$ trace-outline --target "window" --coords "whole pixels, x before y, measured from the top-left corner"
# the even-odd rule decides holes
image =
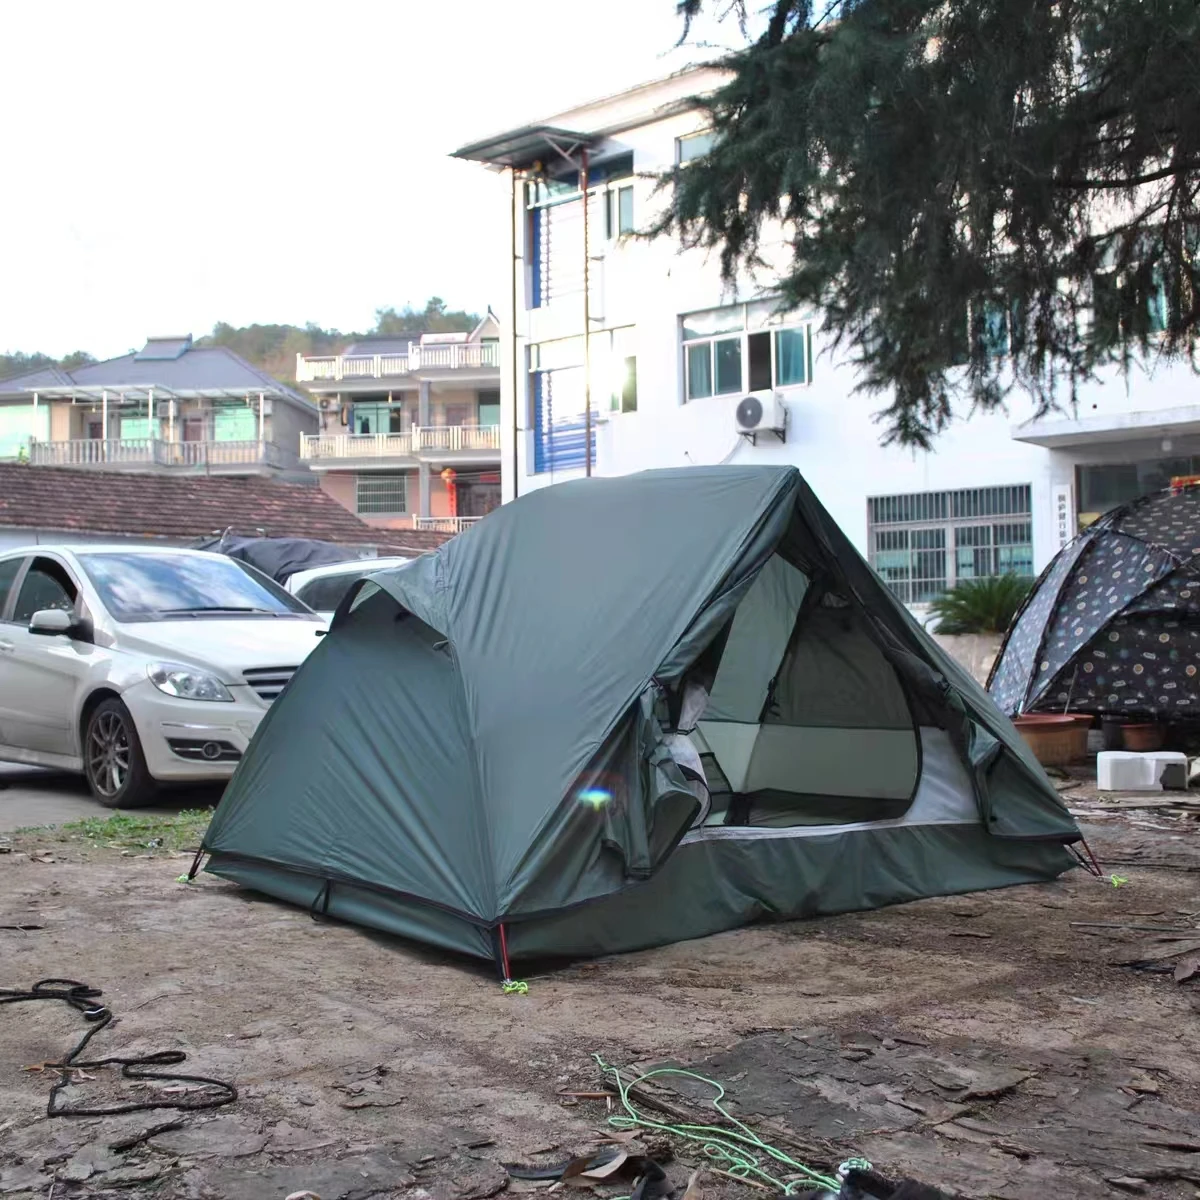
[[[811,380],[811,326],[806,323],[785,323],[775,314],[773,303],[766,301],[685,315],[681,322],[684,352],[685,394],[686,400],[806,384]]]
[[[363,435],[387,433],[398,433],[407,431],[408,425],[404,404],[383,402],[354,403],[352,421],[354,433]]]
[[[330,612],[335,611],[353,583],[374,571],[375,567],[369,565],[342,572],[318,577],[303,585],[296,593],[296,597],[310,608],[318,612]]]
[[[13,614],[13,621],[27,625],[35,612],[51,609],[73,612],[77,589],[65,569],[53,559],[37,558],[33,562],[22,583]]]
[[[634,190],[631,184],[616,188],[610,188],[604,196],[605,237],[610,240],[620,236],[633,233],[635,228],[634,215]]]
[[[925,604],[963,579],[1008,574],[1033,576],[1031,489],[1026,485],[870,498],[869,503],[869,561],[891,590],[906,604]]]
[[[1085,528],[1105,513],[1125,503],[1168,487],[1172,478],[1200,474],[1200,456],[1181,455],[1133,462],[1109,464],[1080,465],[1077,470],[1079,505],[1079,527]]]
[[[361,515],[391,516],[402,515],[408,513],[407,494],[407,473],[372,473],[358,476],[356,488],[356,512]]]
[[[786,386],[806,384],[809,378],[809,365],[810,343],[807,329],[782,329],[775,332],[775,344],[776,380],[779,386]]]
[[[257,406],[251,407],[243,403],[220,407],[213,411],[213,440],[218,441],[249,441],[256,440],[258,436],[258,417]]]
[[[634,193],[632,185],[620,188],[617,192],[618,220],[618,233],[622,235],[629,234],[634,231]]]
[[[676,159],[678,164],[682,165],[707,154],[712,148],[716,140],[715,134],[711,129],[700,133],[678,138],[676,142]]]
[[[28,451],[31,437],[43,441],[49,439],[50,421],[49,406],[44,402],[35,407],[31,404],[23,405],[0,405],[0,458],[17,458]]]
[[[158,422],[145,416],[126,416],[122,415],[119,420],[120,438],[125,441],[158,438]]]
[[[1121,333],[1136,333],[1128,319],[1122,320],[1120,308],[1123,291],[1136,285],[1125,276],[1111,272],[1095,274],[1092,279],[1092,337],[1103,346],[1115,341]],[[1150,276],[1150,292],[1146,300],[1146,334],[1152,336],[1161,333],[1166,329],[1168,318],[1167,296],[1161,268],[1154,267]]]
[[[980,336],[986,352],[990,357],[1002,357],[1008,354],[1010,349],[1010,315],[1001,302],[990,302],[983,306],[980,313]]]
[[[307,614],[305,608],[269,577],[248,564],[233,559],[178,553],[86,553],[79,560],[108,611],[120,622],[153,621],[186,617],[193,619],[261,616],[274,618],[290,614]]]
[[[490,472],[459,472],[456,480],[457,506],[457,515],[461,517],[483,517],[500,506],[500,479],[499,472]]]
[[[1003,357],[1009,354],[1014,341],[1018,341],[1023,327],[1014,306],[1007,306],[1000,298],[975,306],[969,306],[960,310],[960,316],[950,329],[949,360],[951,366],[964,366],[969,360],[973,343],[978,343],[986,355],[992,357]]]
[[[637,379],[636,356],[630,356],[620,360],[619,377],[619,391],[614,391],[612,398],[612,406],[614,410],[627,413],[637,411]]]
[[[592,373],[591,399],[593,411],[637,411],[636,330],[632,325],[609,330],[597,330],[590,337],[590,354]],[[584,411],[583,372],[585,345],[581,336],[532,344],[529,349],[530,372],[558,376],[560,414],[567,415],[569,410],[560,406],[568,396],[574,397],[577,408],[569,414],[582,416]]]
[[[533,180],[526,185],[527,227],[527,256],[529,267],[528,305],[531,309],[551,305],[559,298],[580,294],[583,284],[583,215],[579,170],[572,170]],[[589,162],[588,180],[589,250],[593,252],[599,242],[634,232],[634,154],[627,152]]]
[[[12,558],[0,561],[0,618],[3,617],[9,595],[18,573],[24,561],[23,557]]]
[[[500,422],[500,393],[497,389],[477,392],[477,417],[478,425],[482,427],[498,426]]]

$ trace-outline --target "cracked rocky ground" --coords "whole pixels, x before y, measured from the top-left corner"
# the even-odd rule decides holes
[[[328,923],[205,876],[194,886],[175,882],[186,861],[159,854],[147,858],[46,833],[10,835],[0,858],[0,924],[41,927],[0,930],[0,987],[26,987],[41,976],[68,976],[102,988],[118,1019],[94,1040],[88,1056],[184,1049],[186,1070],[233,1081],[239,1101],[211,1112],[49,1119],[44,1113],[53,1076],[24,1068],[59,1058],[82,1034],[80,1016],[58,1003],[0,1007],[0,1195],[9,1198],[133,1197],[269,1200],[306,1189],[321,1197],[465,1200],[533,1186],[507,1179],[502,1162],[550,1162],[593,1147],[606,1119],[605,1104],[558,1094],[598,1086],[594,1051],[615,1063],[688,1062],[727,1082],[738,1114],[828,1162],[859,1151],[884,1168],[977,1197],[1194,1196],[1200,1188],[1200,982],[1112,964],[1150,934],[1103,925],[1198,925],[1200,909],[1200,834],[1193,819],[1110,819],[1087,830],[1106,869],[1129,880],[1118,888],[1076,871],[1055,884],[929,901],[843,917],[761,926],[655,950],[528,973],[528,995],[502,995],[490,970],[351,927]],[[66,1092],[80,1104],[153,1095],[154,1089],[94,1072]],[[678,1143],[670,1177],[681,1186],[697,1161],[695,1150]],[[710,1174],[705,1195],[765,1194]],[[180,1125],[118,1150],[157,1125]],[[682,1087],[677,1104],[703,1102]]]

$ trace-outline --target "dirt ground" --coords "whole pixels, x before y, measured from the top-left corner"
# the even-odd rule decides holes
[[[26,987],[44,976],[67,976],[102,988],[118,1019],[92,1043],[88,1056],[184,1049],[188,1071],[233,1081],[239,1100],[212,1112],[49,1118],[44,1114],[54,1074],[26,1068],[64,1055],[84,1025],[64,1004],[30,1003],[0,1008],[0,1197],[136,1197],[273,1200],[307,1188],[323,1199],[469,1200],[538,1186],[509,1179],[500,1163],[551,1163],[594,1148],[607,1116],[605,1102],[560,1096],[600,1084],[594,1053],[615,1064],[687,1063],[727,1084],[735,1112],[799,1160],[827,1168],[853,1153],[969,1197],[1200,1196],[1200,977],[1178,984],[1167,971],[1112,964],[1156,934],[1098,925],[1142,925],[1173,929],[1200,926],[1200,819],[1139,811],[1089,819],[1085,831],[1111,882],[1075,871],[1054,884],[922,902],[830,919],[762,925],[698,941],[528,974],[529,994],[505,995],[487,970],[359,929],[328,923],[207,876],[192,886],[175,882],[187,861],[152,846],[147,858],[51,832],[13,835],[0,858],[0,925],[37,924],[41,929],[0,929],[0,988]],[[65,1097],[84,1104],[163,1094],[100,1070],[68,1087]],[[651,1097],[702,1115],[709,1092],[686,1080]],[[699,1179],[703,1197],[766,1195],[708,1171]],[[677,1138],[669,1176],[680,1189],[703,1154]],[[111,1146],[172,1118],[182,1125],[120,1153]],[[1096,812],[1095,797],[1080,789],[1071,802]],[[629,1194],[618,1182],[600,1194]]]

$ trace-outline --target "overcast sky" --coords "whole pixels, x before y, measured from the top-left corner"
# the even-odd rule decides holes
[[[208,331],[216,321],[316,323],[345,330],[367,328],[377,307],[417,304],[436,292],[452,306],[478,310],[500,302],[506,277],[507,218],[485,170],[446,157],[458,145],[658,76],[713,53],[697,47],[671,51],[680,31],[673,0],[263,0],[55,0],[0,3],[0,44],[7,48],[0,86],[4,185],[0,190],[0,351],[123,353],[151,334]],[[738,37],[734,24],[703,36]]]

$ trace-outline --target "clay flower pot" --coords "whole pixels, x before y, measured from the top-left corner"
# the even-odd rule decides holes
[[[1165,733],[1161,726],[1151,723],[1140,723],[1136,724],[1127,724],[1122,727],[1123,746],[1126,750],[1134,752],[1153,752],[1161,749],[1165,739]]]
[[[1015,718],[1013,723],[1040,763],[1045,766],[1063,766],[1086,756],[1087,729],[1092,719],[1082,714],[1026,714]]]

